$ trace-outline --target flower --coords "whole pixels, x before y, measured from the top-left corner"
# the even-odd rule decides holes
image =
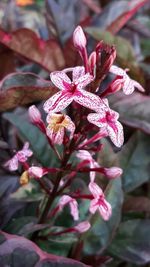
[[[94,160],[92,156],[88,151],[84,150],[79,150],[77,154],[77,157],[85,161],[87,161],[90,166],[90,168],[100,167],[99,166],[99,164]],[[91,171],[90,174],[90,179],[93,183],[94,182],[96,174],[96,173],[95,171]]]
[[[46,174],[49,172],[45,169],[47,168],[44,168],[36,166],[33,166],[28,169],[28,173],[30,177],[41,178]]]
[[[84,88],[93,80],[93,76],[88,73],[85,74],[85,68],[80,66],[77,67],[68,69],[67,69],[63,71],[58,71],[52,72],[50,76],[52,82],[62,91],[55,94],[51,97],[45,102],[44,107],[45,112],[49,113],[53,113],[58,112],[66,108],[73,100],[79,104],[83,106],[93,110],[97,110],[102,104],[102,103],[101,99],[97,96],[91,93],[84,90],[82,89]],[[72,71],[72,82],[65,72],[66,71]]]
[[[65,129],[69,131],[70,133],[70,140],[71,138],[72,140],[75,129],[75,126],[73,122],[72,121],[69,116],[62,114],[50,114],[52,113],[48,114],[47,119],[48,124],[47,129],[47,134],[50,139],[51,139],[54,144],[58,144],[60,145],[62,144],[64,139]]]
[[[110,72],[112,73],[123,77],[123,90],[126,95],[132,94],[135,88],[136,87],[139,91],[143,92],[145,91],[143,87],[136,81],[132,79],[128,76],[126,72],[128,70],[123,70],[123,69],[118,67],[114,65],[113,64],[110,68]]]
[[[89,187],[89,189],[92,194],[94,198],[91,202],[90,204],[89,211],[93,214],[95,213],[97,209],[104,220],[109,220],[110,216],[111,218],[112,210],[111,206],[106,200],[104,194],[102,190],[96,183],[92,182],[90,182]]]
[[[6,162],[4,166],[9,168],[10,171],[14,171],[18,169],[18,164],[19,162],[23,163],[27,161],[28,157],[31,157],[33,153],[29,148],[29,144],[30,143],[26,142],[23,147],[23,149],[17,152],[11,159]]]
[[[80,223],[74,227],[74,230],[80,233],[82,233],[88,231],[91,226],[89,222],[88,221],[84,221]]]
[[[65,206],[68,204],[69,204],[71,212],[71,214],[74,220],[78,220],[79,218],[78,204],[76,200],[73,198],[67,195],[63,195],[59,200],[59,211],[61,211],[64,207]]]
[[[105,128],[111,140],[117,147],[121,147],[124,141],[123,128],[120,122],[118,121],[119,115],[118,113],[114,111],[109,108],[108,100],[107,99],[103,99],[104,104],[105,102],[106,108],[100,113],[93,113],[89,114],[87,118],[89,122],[90,122],[96,125],[96,126]]]

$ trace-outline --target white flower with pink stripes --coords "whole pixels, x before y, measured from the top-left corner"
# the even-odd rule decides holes
[[[61,91],[55,94],[51,97],[45,102],[44,107],[45,112],[49,113],[53,113],[58,112],[65,109],[68,105],[70,105],[73,100],[79,104],[85,107],[93,110],[97,110],[100,106],[102,103],[101,99],[97,96],[91,93],[84,90],[85,87],[93,81],[93,76],[88,73],[85,73],[85,68],[81,66],[77,66],[79,67],[70,68],[62,71],[56,71],[51,73],[50,76],[51,80],[55,86],[59,88]],[[72,81],[65,72],[72,71]]]
[[[108,135],[113,143],[118,147],[120,147],[123,145],[124,139],[123,128],[120,122],[118,121],[119,115],[118,113],[114,111],[109,108],[108,100],[107,99],[103,99],[103,101],[105,105],[106,108],[102,111],[98,113],[90,113],[87,118],[89,122],[93,123],[94,124],[99,127],[105,128],[106,132],[107,130]]]
[[[94,198],[90,203],[89,211],[93,214],[98,210],[103,219],[107,221],[108,220],[110,219],[112,213],[112,209],[110,204],[106,201],[104,194],[102,190],[96,183],[92,182],[90,182],[89,187],[89,189],[92,194]]]
[[[123,70],[123,69],[118,67],[114,65],[111,66],[109,71],[114,74],[121,76],[122,76],[122,80],[121,83],[123,83],[122,88],[123,88],[123,92],[127,95],[129,95],[133,93],[135,89],[135,86],[139,91],[143,92],[145,91],[143,87],[136,81],[132,79],[128,76],[126,72],[127,72],[127,70]]]

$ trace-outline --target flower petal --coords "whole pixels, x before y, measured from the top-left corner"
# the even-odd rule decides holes
[[[66,88],[64,84],[64,82],[67,84],[71,84],[71,81],[65,72],[61,71],[54,71],[56,72],[52,72],[50,75],[51,80],[55,86],[62,90],[66,90]]]
[[[70,133],[70,139],[72,139],[75,131],[75,125],[72,120],[71,120],[69,116],[66,115],[65,118],[66,121],[68,121],[68,124],[65,125],[65,127]]]
[[[86,73],[86,74],[82,76],[76,81],[77,87],[77,89],[81,90],[82,89],[83,89],[89,84],[93,81],[94,77],[88,73]]]
[[[78,220],[79,218],[78,204],[76,200],[74,199],[73,199],[69,202],[71,214],[74,220]]]
[[[74,68],[73,67],[72,78],[73,82],[75,82],[81,77],[84,75],[85,75],[85,68],[82,66],[78,66]]]
[[[119,66],[113,65],[111,66],[109,71],[112,73],[117,75],[122,76],[126,75],[126,73],[123,69],[118,67]]]
[[[110,204],[104,199],[103,202],[104,203],[100,205],[98,209],[99,209],[100,214],[105,221],[109,220],[110,216],[111,218],[112,213],[112,209]]]
[[[87,118],[89,122],[99,127],[105,127],[107,124],[106,117],[106,113],[104,112],[102,113],[92,113],[88,114]]]
[[[114,123],[110,125],[109,123],[107,126],[107,128],[108,134],[111,140],[117,147],[121,147],[123,144],[124,140],[123,127],[120,122],[117,121],[115,122]]]
[[[99,207],[98,203],[98,199],[95,199],[91,200],[89,209],[90,213],[94,214]]]
[[[74,96],[74,101],[75,101],[81,105],[85,107],[96,111],[101,109],[102,107],[103,109],[103,103],[101,99],[97,96],[89,92],[82,90],[77,90],[75,95]]]
[[[59,129],[58,132],[56,132],[52,129],[49,127],[47,127],[47,131],[46,131],[48,136],[51,140],[53,144],[56,144],[61,145],[63,143],[64,133],[64,128]]]
[[[94,182],[90,182],[88,187],[89,187],[90,192],[93,194],[94,198],[99,198],[100,196],[104,196],[102,189],[95,183]]]
[[[13,157],[4,164],[5,167],[9,167],[7,168],[11,171],[14,171],[18,169],[18,158],[16,154],[14,157]]]
[[[44,103],[44,107],[43,107],[45,111],[45,112],[49,113],[53,113],[58,112],[64,109],[73,101],[73,97],[71,93],[67,92],[62,92],[64,91],[60,92],[59,92],[55,94],[51,97]]]

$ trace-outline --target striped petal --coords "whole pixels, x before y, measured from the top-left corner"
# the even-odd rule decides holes
[[[104,196],[102,189],[95,183],[94,182],[90,182],[89,185],[89,189],[92,194],[94,197],[95,198],[99,198],[100,196]]]
[[[101,99],[97,96],[89,92],[82,90],[77,90],[77,91],[74,96],[74,101],[75,101],[81,105],[87,108],[91,109],[95,111],[99,110],[103,107],[103,103]]]
[[[123,127],[120,122],[117,121],[112,124],[108,124],[107,127],[108,134],[111,140],[117,147],[121,147],[123,144],[124,140]]]
[[[104,113],[92,113],[88,115],[87,118],[89,122],[99,127],[106,127],[107,123],[106,118],[106,114]]]
[[[71,93],[67,92],[62,92],[64,91],[60,92],[59,92],[55,94],[51,97],[44,103],[44,107],[43,107],[45,111],[45,112],[49,113],[53,113],[58,112],[64,109],[73,101],[73,97]]]
[[[79,66],[74,68],[73,67],[72,78],[73,82],[76,82],[81,76],[85,75],[85,68],[83,66]]]
[[[100,204],[98,209],[100,213],[100,214],[105,221],[109,220],[112,214],[112,209],[110,204],[104,199],[103,198],[103,203],[101,205]]]
[[[65,72],[61,71],[54,71],[56,72],[52,72],[50,75],[51,80],[55,86],[62,90],[66,90],[66,88],[64,82],[67,84],[71,84],[71,81]]]

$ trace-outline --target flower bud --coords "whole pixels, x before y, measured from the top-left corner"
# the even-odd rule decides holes
[[[108,176],[107,177],[111,179],[120,177],[121,176],[123,172],[121,168],[117,167],[112,167],[110,168],[104,168],[104,175]]]
[[[91,226],[89,222],[88,221],[84,221],[80,223],[73,228],[78,232],[81,233],[88,231]]]
[[[30,177],[41,178],[44,174],[43,168],[35,166],[31,167],[30,167],[28,171]]]
[[[88,59],[89,63],[90,74],[92,74],[93,76],[96,68],[96,52],[95,51],[91,53],[89,57],[89,61]]]
[[[73,42],[76,49],[81,50],[84,48],[85,48],[86,44],[86,38],[84,33],[81,27],[82,26],[77,26],[73,34]]]
[[[38,109],[37,109],[35,105],[32,105],[29,109],[28,113],[29,111],[29,115],[30,121],[34,124],[36,124],[40,122],[41,120],[41,114]]]

